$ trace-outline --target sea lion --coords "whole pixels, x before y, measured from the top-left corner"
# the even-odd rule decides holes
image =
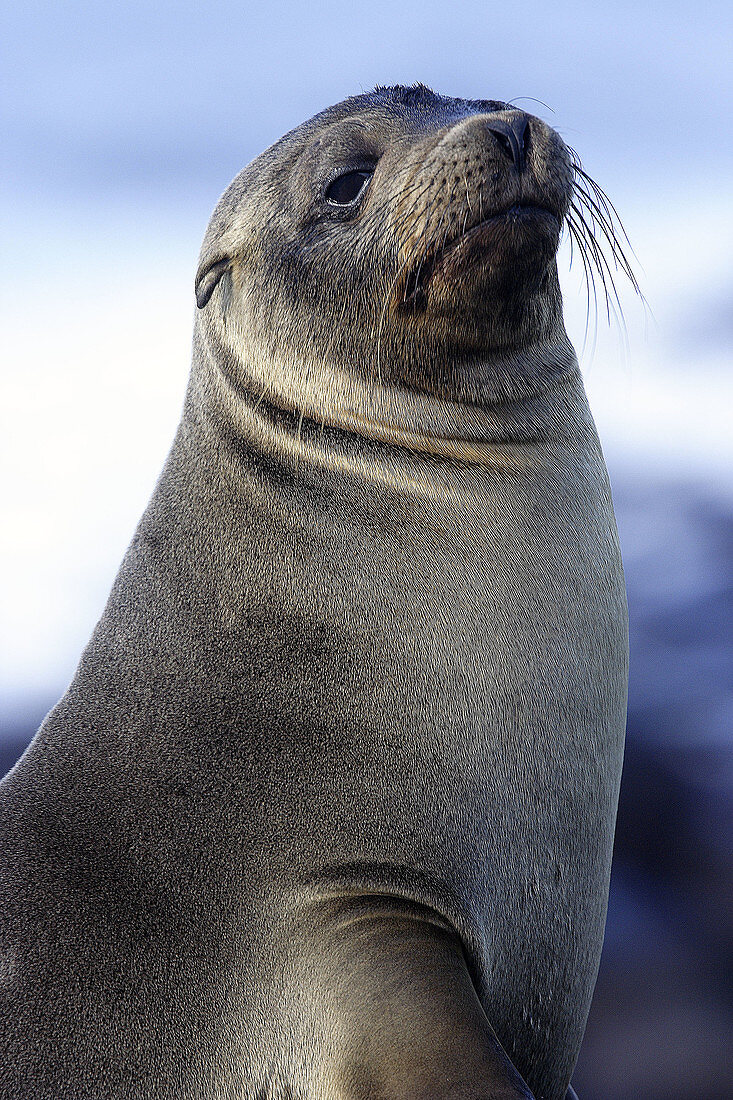
[[[562,225],[577,225],[580,170],[560,137],[542,121],[501,102],[445,98],[420,86],[376,89],[326,110],[282,138],[239,174],[214,211],[198,265],[193,363],[183,416],[169,457],[72,684],[2,787],[0,1091],[3,1100],[152,1097],[389,1100],[565,1096],[583,1033],[601,950],[625,721],[627,634],[624,584],[606,472],[575,358],[564,329],[555,257]]]

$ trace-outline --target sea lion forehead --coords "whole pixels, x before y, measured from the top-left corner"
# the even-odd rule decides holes
[[[405,86],[397,85],[388,87],[377,86],[372,91],[348,98],[340,103],[326,109],[286,136],[299,134],[307,140],[323,141],[327,133],[344,133],[346,128],[354,126],[355,132],[370,133],[375,137],[381,136],[385,139],[439,129],[473,114],[488,113],[509,109],[509,105],[499,100],[471,100],[440,95],[423,85]]]
[[[333,111],[333,116],[350,117],[365,112],[377,110],[393,116],[414,121],[424,118],[432,119],[436,116],[461,117],[475,113],[489,113],[509,108],[508,104],[499,100],[475,100],[441,95],[424,85],[418,84],[411,86],[376,86],[372,91],[351,97],[314,117],[326,119]]]

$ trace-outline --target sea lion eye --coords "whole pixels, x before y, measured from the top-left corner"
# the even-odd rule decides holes
[[[365,189],[373,173],[373,169],[348,172],[336,178],[328,187],[325,194],[328,201],[338,205],[347,205],[353,203]]]

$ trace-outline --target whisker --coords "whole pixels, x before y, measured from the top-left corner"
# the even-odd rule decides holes
[[[593,299],[594,325],[594,333],[597,329],[598,308],[596,288],[592,265],[589,260],[585,243],[581,229],[568,212],[566,220],[571,240],[575,242],[584,268],[586,295],[586,315],[582,351],[583,355],[587,343],[590,320],[591,292]]]
[[[598,313],[598,279],[603,292],[607,322],[613,321],[618,325],[628,348],[628,333],[616,281],[619,272],[629,280],[634,291],[645,302],[635,271],[625,249],[625,244],[636,259],[627,233],[616,208],[603,190],[583,168],[576,151],[568,146],[574,177],[573,199],[565,216],[570,242],[570,263],[575,258],[575,248],[581,259],[586,286],[587,301],[583,351],[586,347],[591,316],[591,294],[593,301],[593,348],[597,337]]]

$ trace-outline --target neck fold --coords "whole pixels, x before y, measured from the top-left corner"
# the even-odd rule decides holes
[[[308,364],[241,363],[225,331],[211,325],[197,327],[194,340],[194,359],[188,397],[189,410],[215,434],[287,464],[347,469],[358,463],[362,475],[373,481],[380,458],[390,463],[419,463],[421,458],[450,460],[476,466],[506,464],[508,452],[568,438],[588,413],[576,356],[563,331],[555,344],[546,344],[472,366],[465,384],[480,400],[455,400],[427,390],[389,383],[370,383],[355,377],[309,368]],[[491,395],[491,378],[513,378],[513,395]]]

